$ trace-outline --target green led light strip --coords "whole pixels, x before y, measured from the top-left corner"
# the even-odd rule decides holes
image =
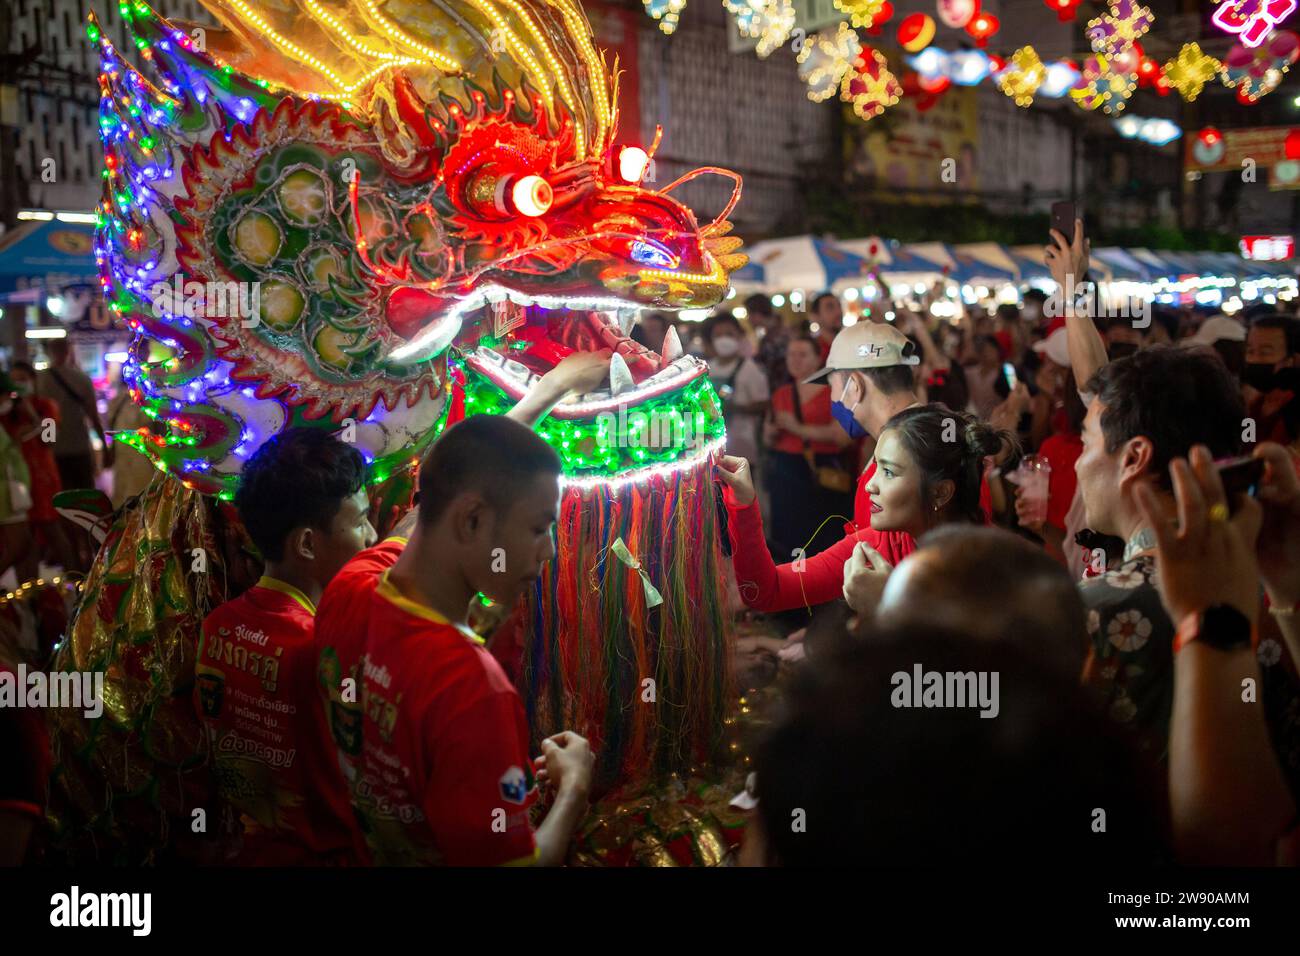
[[[699,448],[726,435],[720,400],[708,378],[703,376],[672,392],[584,420],[544,419],[537,431],[561,456],[566,477],[614,477],[631,470],[657,464],[671,464],[690,456]],[[480,414],[505,414],[513,405],[512,399],[489,379],[466,366],[465,417]]]

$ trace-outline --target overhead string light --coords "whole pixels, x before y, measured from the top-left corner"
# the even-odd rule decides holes
[[[1007,67],[997,75],[997,82],[1003,93],[1021,107],[1031,106],[1035,94],[1047,78],[1046,68],[1033,47],[1027,46],[1019,49],[1012,55]]]
[[[646,13],[656,21],[661,32],[667,35],[672,35],[678,26],[680,15],[686,5],[686,0],[642,0]]]
[[[1207,83],[1217,78],[1222,67],[1220,61],[1214,57],[1204,53],[1196,42],[1188,42],[1182,47],[1177,55],[1164,64],[1163,74],[1167,82],[1187,102],[1194,101],[1200,94]]]
[[[841,21],[834,32],[822,31],[814,34],[807,39],[797,58],[798,74],[808,87],[807,96],[811,101],[820,102],[836,95],[862,51],[862,46],[854,30]]]
[[[795,25],[796,11],[790,0],[723,0],[723,5],[733,16],[739,33],[746,38],[757,40],[756,53],[760,58],[765,58],[785,43]]]

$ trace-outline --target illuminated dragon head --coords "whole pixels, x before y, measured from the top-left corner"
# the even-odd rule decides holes
[[[717,405],[699,361],[683,354],[674,334],[658,355],[627,338],[636,308],[706,308],[725,298],[729,273],[744,263],[726,219],[739,196],[739,178],[721,169],[698,170],[657,191],[643,184],[647,156],[614,148],[617,88],[577,0],[202,0],[225,27],[195,30],[163,20],[145,3],[126,0],[121,9],[135,40],[137,67],[129,65],[90,19],[89,32],[101,52],[101,131],[107,168],[97,247],[105,296],[136,335],[124,377],[155,426],[119,437],[203,492],[229,494],[244,459],[266,439],[293,424],[350,429],[379,477],[418,454],[445,420],[449,353],[463,356],[471,411],[501,411],[568,352],[612,348],[611,386],[557,407],[547,437],[564,450],[570,475],[619,473],[684,455],[677,439],[629,450],[598,440],[616,405],[668,402],[674,415],[693,414],[708,438],[722,434]],[[725,211],[705,227],[669,192],[701,171],[731,176],[737,182]]]

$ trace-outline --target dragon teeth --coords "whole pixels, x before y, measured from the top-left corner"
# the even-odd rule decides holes
[[[616,321],[621,333],[625,336],[630,336],[631,332],[636,320],[636,311],[627,309],[618,311],[616,317]]]
[[[617,352],[612,355],[610,365],[610,391],[612,396],[617,396],[626,392],[633,391],[636,387],[635,382],[623,356]]]
[[[684,350],[678,333],[675,327],[670,325],[664,338],[661,348],[661,357],[665,365],[673,363],[683,356]]]

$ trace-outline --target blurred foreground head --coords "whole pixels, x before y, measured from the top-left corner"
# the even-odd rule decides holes
[[[784,866],[1005,864],[1069,860],[1080,865],[1157,862],[1163,854],[1163,836],[1126,747],[1086,699],[1077,683],[1045,667],[1010,642],[986,642],[972,634],[925,626],[888,629],[816,659],[792,681],[785,714],[778,719],[756,755],[758,815],[747,836],[750,858]],[[920,671],[962,675],[997,692],[996,716],[983,717],[979,706],[899,707],[899,676]]]
[[[983,526],[951,524],[935,529],[920,540],[918,549],[896,568],[885,587],[878,612],[879,623],[904,628],[912,625],[946,627],[964,631],[983,641],[1008,640],[1018,645],[1034,660],[1073,678],[1079,674],[1087,647],[1085,609],[1077,587],[1066,571],[1041,548],[1005,530]]]

